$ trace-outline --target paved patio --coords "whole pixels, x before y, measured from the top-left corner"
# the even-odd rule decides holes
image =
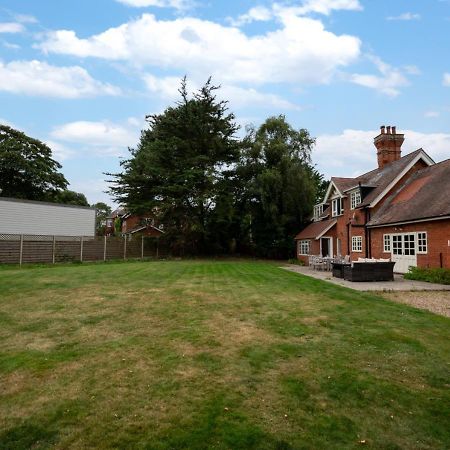
[[[281,268],[318,279],[328,281],[334,284],[346,287],[360,291],[445,291],[450,291],[450,285],[444,285],[404,279],[402,275],[396,274],[394,276],[394,281],[366,282],[352,282],[333,277],[331,272],[312,270],[308,266],[286,265]]]

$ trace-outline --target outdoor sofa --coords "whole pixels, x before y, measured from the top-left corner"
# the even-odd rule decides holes
[[[345,265],[343,268],[344,279],[350,281],[393,281],[394,277],[393,270],[395,263],[388,260],[365,259],[363,260],[356,261],[349,265]]]

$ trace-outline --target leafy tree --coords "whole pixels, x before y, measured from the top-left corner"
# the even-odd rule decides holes
[[[246,180],[246,188],[241,204],[241,208],[245,217],[241,225],[247,229],[242,234],[247,236],[248,243],[253,246],[258,255],[270,257],[288,257],[293,249],[293,238],[302,226],[306,223],[316,199],[318,185],[321,181],[321,176],[311,164],[310,155],[315,141],[305,129],[295,130],[287,122],[284,115],[268,118],[258,129],[250,128],[245,141],[245,150],[238,170],[240,179]]]
[[[58,203],[73,205],[84,206],[90,206],[84,194],[69,190],[64,190],[59,192],[54,196],[53,200]]]
[[[42,142],[5,125],[0,125],[0,196],[35,200],[51,200],[60,191],[66,189],[68,183],[63,174],[59,172],[62,166],[56,161],[52,159],[52,153],[50,148]]]
[[[101,236],[104,235],[106,224],[107,217],[108,218],[111,214],[112,210],[110,206],[109,206],[103,202],[98,202],[94,204],[91,206],[96,208],[96,229],[97,235]]]
[[[190,98],[187,92],[186,79],[183,79],[179,91],[182,99],[173,107],[169,107],[162,114],[148,115],[149,129],[142,132],[140,141],[136,149],[131,149],[131,158],[122,162],[122,173],[114,174],[110,191],[118,203],[125,204],[131,212],[143,213],[151,211],[164,226],[165,235],[178,252],[201,253],[211,252],[216,242],[213,215],[217,216],[217,208],[224,198],[233,174],[233,166],[238,160],[240,143],[235,136],[238,127],[234,121],[234,115],[228,112],[227,102],[217,100],[215,94],[218,87],[213,85],[209,79],[203,87]]]

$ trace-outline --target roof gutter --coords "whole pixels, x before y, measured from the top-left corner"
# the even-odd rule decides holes
[[[420,223],[424,222],[435,221],[441,220],[450,219],[450,215],[446,215],[446,216],[437,217],[433,217],[418,219],[414,219],[406,221],[387,223],[371,225],[367,225],[368,228],[380,228],[389,226],[404,225],[416,223]]]

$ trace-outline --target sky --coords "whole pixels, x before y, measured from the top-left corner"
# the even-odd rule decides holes
[[[90,203],[100,201],[113,202],[106,192],[105,173],[120,171],[120,162],[138,142],[141,130],[146,127],[145,115],[162,112],[176,101],[181,77],[187,75],[189,91],[196,91],[211,75],[214,84],[222,86],[218,95],[227,100],[243,133],[247,124],[260,125],[267,117],[283,114],[295,129],[306,128],[317,140],[311,157],[318,170],[326,176],[355,176],[376,167],[376,153],[373,141],[381,125],[392,125],[405,135],[403,155],[421,147],[437,162],[450,158],[450,0],[281,0],[277,1],[223,0],[0,0],[0,121],[47,143],[60,163],[72,190],[85,193]]]

